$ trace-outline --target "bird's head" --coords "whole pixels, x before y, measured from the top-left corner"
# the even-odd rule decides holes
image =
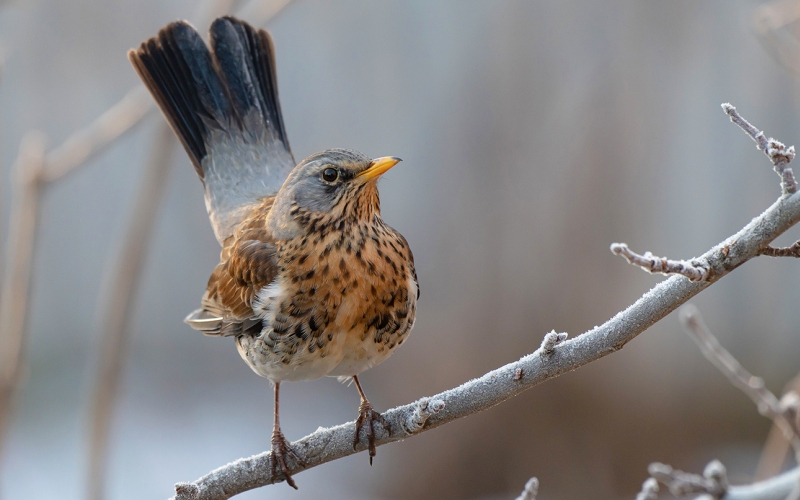
[[[377,187],[377,179],[401,160],[395,157],[370,158],[360,152],[342,149],[331,149],[312,155],[304,160],[294,168],[279,191],[267,222],[277,238],[292,238],[310,221],[322,222],[335,220],[347,223],[362,222],[370,223],[376,215],[380,216],[380,205]]]

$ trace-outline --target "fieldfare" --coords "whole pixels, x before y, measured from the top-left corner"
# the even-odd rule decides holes
[[[375,454],[374,423],[379,422],[391,433],[385,420],[372,407],[359,384],[358,375],[386,359],[407,337],[413,325],[419,292],[412,253],[404,237],[385,223],[381,216],[376,179],[401,160],[392,156],[373,159],[353,150],[333,149],[314,154],[296,165],[287,139],[278,99],[273,42],[269,34],[234,18],[222,16],[210,26],[210,50],[192,26],[184,21],[173,22],[127,55],[186,150],[204,186],[206,206],[216,238],[222,247],[220,262],[212,272],[200,307],[184,320],[193,328],[211,336],[234,337],[239,353],[253,371],[274,383],[274,419],[271,472],[274,478],[280,472],[295,489],[285,458],[303,463],[282,434],[279,423],[279,390],[281,382],[315,379],[326,375],[353,379],[361,399],[353,444],[357,445],[362,426],[368,441],[370,464]]]

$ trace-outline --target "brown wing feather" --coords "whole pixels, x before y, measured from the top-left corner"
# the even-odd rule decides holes
[[[259,290],[271,283],[277,274],[274,239],[266,228],[266,220],[275,197],[267,197],[237,228],[233,235],[225,241],[221,255],[221,262],[216,266],[209,279],[207,289],[202,301],[202,308],[192,313],[185,321],[192,327],[209,335],[229,336],[261,332],[261,320],[253,311],[253,302]]]

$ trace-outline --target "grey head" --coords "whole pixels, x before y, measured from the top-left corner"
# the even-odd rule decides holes
[[[309,156],[294,168],[280,189],[267,220],[267,225],[277,239],[290,239],[305,231],[309,221],[348,220],[369,223],[374,216],[380,214],[379,201],[376,183],[378,178],[401,160],[396,157],[384,157],[373,159],[357,151],[344,149],[331,149]]]

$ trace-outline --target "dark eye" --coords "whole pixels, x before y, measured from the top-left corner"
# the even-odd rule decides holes
[[[333,168],[327,168],[323,170],[322,176],[323,180],[327,182],[333,182],[338,179],[339,175],[339,171]]]

